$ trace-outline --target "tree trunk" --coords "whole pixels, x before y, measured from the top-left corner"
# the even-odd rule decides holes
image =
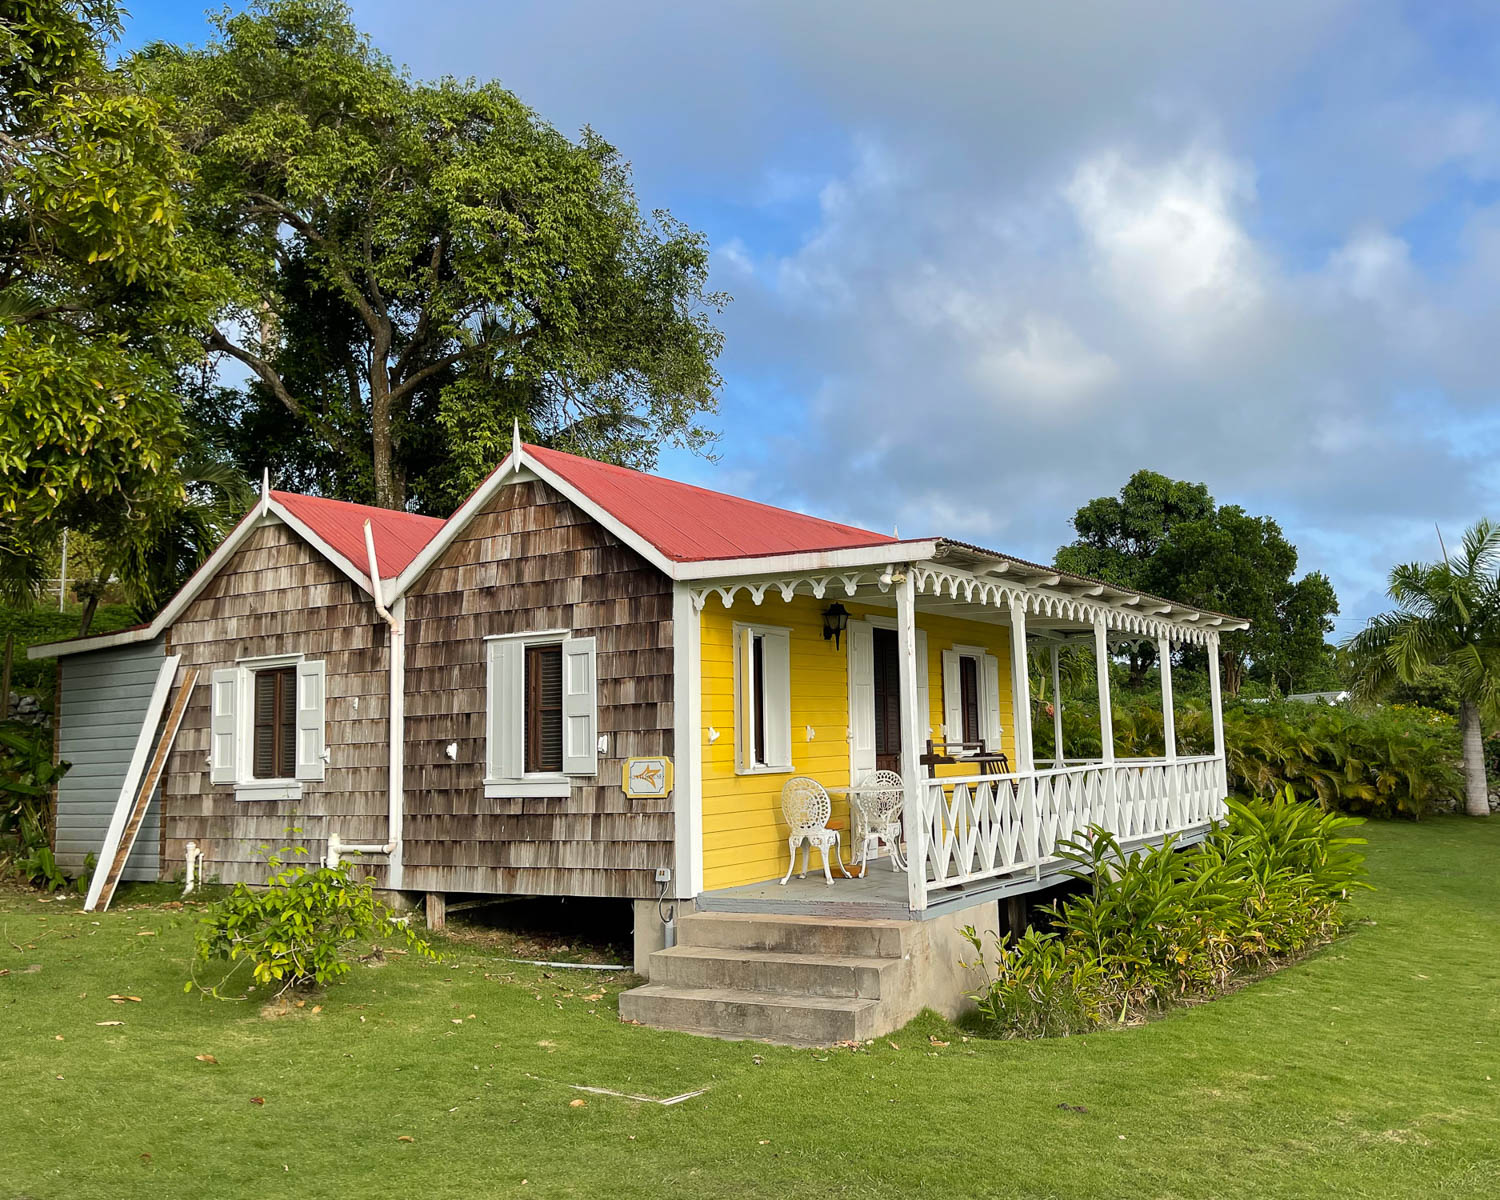
[[[1224,693],[1231,696],[1237,696],[1243,684],[1244,678],[1244,665],[1239,656],[1232,655],[1225,655],[1222,661],[1222,680]]]
[[[98,606],[102,589],[102,585],[91,590],[86,599],[80,622],[79,637],[84,636],[88,634]]]
[[[0,712],[0,720],[8,719],[14,654],[14,632],[8,632],[6,636],[3,655],[3,667],[0,667],[0,702],[5,706]]]
[[[1471,816],[1486,817],[1490,815],[1487,779],[1483,750],[1483,736],[1478,708],[1473,702],[1466,700],[1461,703],[1460,720],[1462,737],[1466,800],[1466,813]]]
[[[375,506],[393,509],[404,509],[404,494],[393,468],[391,381],[388,358],[391,342],[391,336],[388,324],[382,322],[373,332],[370,378],[370,402],[372,437],[372,469]]]

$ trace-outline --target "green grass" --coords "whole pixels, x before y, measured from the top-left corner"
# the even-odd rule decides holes
[[[1374,892],[1357,900],[1368,923],[1317,956],[1228,997],[1139,1028],[1049,1042],[964,1041],[949,1025],[927,1017],[867,1051],[811,1052],[705,1040],[619,1025],[612,980],[602,1001],[579,972],[542,973],[462,949],[436,967],[407,959],[357,972],[320,1002],[281,1020],[182,993],[193,913],[127,905],[99,919],[13,894],[0,902],[0,1116],[0,1194],[52,1198],[155,1196],[379,1195],[418,1198],[512,1196],[904,1196],[1129,1197],[1496,1196],[1500,1180],[1500,820],[1368,825]],[[570,1091],[574,1083],[663,1097],[706,1086],[707,1094],[672,1108]],[[109,993],[140,996],[141,1003],[112,1004]]]

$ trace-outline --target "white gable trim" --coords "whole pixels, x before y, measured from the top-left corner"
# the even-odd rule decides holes
[[[27,657],[34,659],[87,652],[154,639],[175,622],[240,548],[252,532],[273,521],[283,523],[304,539],[321,555],[339,569],[368,595],[371,591],[368,577],[359,571],[266,492],[151,622],[144,627],[101,636],[77,638],[31,646]]]
[[[674,577],[674,564],[641,535],[621,522],[612,514],[540,462],[525,453],[524,446],[518,444],[396,579],[393,594],[402,595],[442,555],[457,536],[489,503],[501,488],[529,478],[536,478],[546,483],[669,577]]]

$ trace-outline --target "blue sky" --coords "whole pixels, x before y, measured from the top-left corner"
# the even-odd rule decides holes
[[[717,462],[668,453],[662,469],[681,478],[903,534],[945,533],[1044,561],[1069,537],[1068,515],[1142,466],[1207,483],[1218,499],[1276,516],[1301,550],[1301,568],[1326,570],[1342,597],[1341,635],[1382,606],[1383,577],[1392,561],[1436,555],[1435,522],[1451,537],[1480,514],[1500,515],[1500,424],[1494,348],[1500,341],[1500,9],[1491,4],[1316,0],[1211,6],[1196,0],[1056,5],[958,0],[934,6],[884,0],[729,0],[697,5],[560,0],[544,4],[370,0],[353,8],[378,45],[417,74],[496,77],[564,131],[591,124],[632,161],[640,199],[706,232],[713,247],[713,286],[731,293]],[[203,41],[208,27],[196,4],[134,2],[126,40]]]

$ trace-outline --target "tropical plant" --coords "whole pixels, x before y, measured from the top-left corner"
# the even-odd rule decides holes
[[[1095,826],[1063,852],[1087,890],[1050,908],[1051,930],[1029,932],[1018,941],[997,938],[993,962],[985,962],[980,939],[971,927],[965,933],[988,975],[975,997],[982,1017],[1005,1036],[1043,1036],[1085,1031],[1111,1020],[1138,1018],[1175,1004],[1217,995],[1239,979],[1328,941],[1342,926],[1341,909],[1353,889],[1364,887],[1361,839],[1349,835],[1359,819],[1330,814],[1300,802],[1288,791],[1270,800],[1230,801],[1228,818],[1200,844],[1180,851],[1174,842],[1127,853],[1107,830]]]
[[[0,850],[8,856],[11,867],[23,878],[52,892],[68,882],[51,851],[49,831],[51,790],[68,769],[68,763],[53,763],[51,737],[37,728],[11,723],[0,723]]]
[[[1397,683],[1414,684],[1425,668],[1447,668],[1457,689],[1465,778],[1466,812],[1473,817],[1490,815],[1482,726],[1500,719],[1500,527],[1483,519],[1465,532],[1459,552],[1437,563],[1398,564],[1390,573],[1387,592],[1397,608],[1372,618],[1367,627],[1344,644],[1358,693],[1369,697],[1384,694]]]
[[[373,876],[356,876],[350,863],[310,869],[299,863],[286,865],[281,852],[269,857],[270,875],[263,887],[252,888],[240,882],[202,920],[196,942],[195,969],[184,991],[197,987],[206,994],[225,999],[226,985],[239,969],[249,963],[254,986],[269,987],[276,996],[293,987],[325,986],[346,976],[352,968],[349,956],[357,945],[382,936],[398,941],[409,951],[430,959],[437,957],[430,945],[374,895]],[[197,978],[196,965],[218,961],[230,963],[228,972],[214,984],[200,984]],[[292,853],[306,853],[299,846]]]

